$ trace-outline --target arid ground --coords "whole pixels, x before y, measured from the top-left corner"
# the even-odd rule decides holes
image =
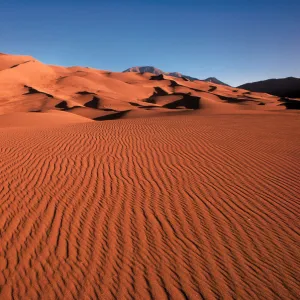
[[[287,109],[287,101],[297,101],[204,82],[148,74],[118,73],[78,67],[67,68],[45,65],[31,57],[6,55],[2,54],[0,61],[0,299],[293,299],[299,299],[300,257],[300,176],[300,111]]]

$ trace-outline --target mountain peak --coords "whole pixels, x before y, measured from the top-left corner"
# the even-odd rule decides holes
[[[213,83],[222,85],[229,86],[229,85],[219,80],[215,77],[209,77],[205,79],[204,80],[204,81]]]
[[[122,72],[128,72],[145,73],[147,72],[150,73],[157,75],[165,75],[174,77],[179,78],[185,78],[191,81],[195,81],[197,80],[209,82],[217,84],[229,86],[226,84],[214,77],[210,77],[202,80],[197,78],[186,75],[184,75],[178,72],[165,72],[160,69],[156,68],[152,66],[135,66],[137,67],[132,67],[125,70]]]
[[[145,73],[151,73],[156,75],[165,74],[162,70],[159,69],[152,66],[134,66],[136,67],[132,67],[122,72],[128,72]]]

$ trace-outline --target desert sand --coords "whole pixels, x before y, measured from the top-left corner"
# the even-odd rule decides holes
[[[46,65],[29,56],[0,55],[0,299],[298,299],[300,271],[300,199],[299,195],[300,183],[300,114],[295,110],[289,110],[279,97],[199,81],[193,82],[167,76],[154,76],[150,74],[119,73],[79,67],[66,68]]]

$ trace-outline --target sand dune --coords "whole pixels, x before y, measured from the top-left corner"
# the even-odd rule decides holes
[[[153,99],[152,103],[156,102],[155,109],[161,106],[162,112],[165,108],[182,110],[183,113],[187,109],[207,109],[220,114],[221,109],[225,112],[242,109],[270,111],[298,107],[298,100],[282,99],[278,97],[259,93],[252,93],[248,91],[202,81],[187,81],[183,79],[166,75],[155,75],[148,73],[141,74],[135,73],[116,73],[81,67],[62,67],[46,65],[29,56],[0,55],[0,114],[4,114],[16,112],[25,112],[69,109],[81,107],[73,110],[78,115],[81,111],[83,116],[88,117],[91,108],[100,110],[98,115],[102,115],[102,110],[109,109],[119,112],[121,117],[127,115],[121,112],[137,110],[133,115],[144,115],[143,108],[149,109],[149,99]],[[176,103],[168,100],[180,97],[185,100]],[[231,103],[240,104],[244,107],[233,107]],[[89,118],[94,119],[97,114],[93,112]],[[196,102],[195,96],[199,98],[198,105],[193,104]],[[296,104],[292,103],[289,101],[297,101]],[[131,105],[138,102],[138,106]],[[98,104],[92,106],[94,102]]]
[[[299,224],[300,210],[300,160],[300,114],[295,110],[287,110],[278,97],[203,82],[196,83],[170,77],[152,81],[150,74],[113,73],[78,67],[67,68],[43,65],[39,61],[25,72],[26,63],[10,69],[11,65],[26,59],[6,59],[0,75],[0,299],[291,299],[299,299],[300,228]]]
[[[62,125],[74,124],[91,122],[90,118],[86,118],[72,114],[58,111],[48,111],[44,113],[31,113],[21,112],[9,114],[1,115],[0,118],[0,127],[2,131],[6,128],[24,128],[22,129],[31,128],[46,128],[51,127],[49,128],[64,126]]]

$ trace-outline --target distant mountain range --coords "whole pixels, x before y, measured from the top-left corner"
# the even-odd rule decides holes
[[[165,72],[159,69],[152,66],[139,66],[135,67],[132,67],[122,72],[127,72],[146,73],[151,73],[156,75],[160,75],[162,74],[164,75],[171,76],[179,78],[185,78],[191,81],[195,81],[197,80],[209,82],[222,85],[229,86],[229,85],[221,81],[214,77],[210,77],[205,79],[200,79],[186,75],[184,75],[178,72]]]
[[[251,83],[247,83],[239,86],[237,87],[240,88],[245,89],[254,92],[262,92],[270,94],[281,97],[300,98],[300,78],[288,77],[287,78],[277,79],[270,79]]]

